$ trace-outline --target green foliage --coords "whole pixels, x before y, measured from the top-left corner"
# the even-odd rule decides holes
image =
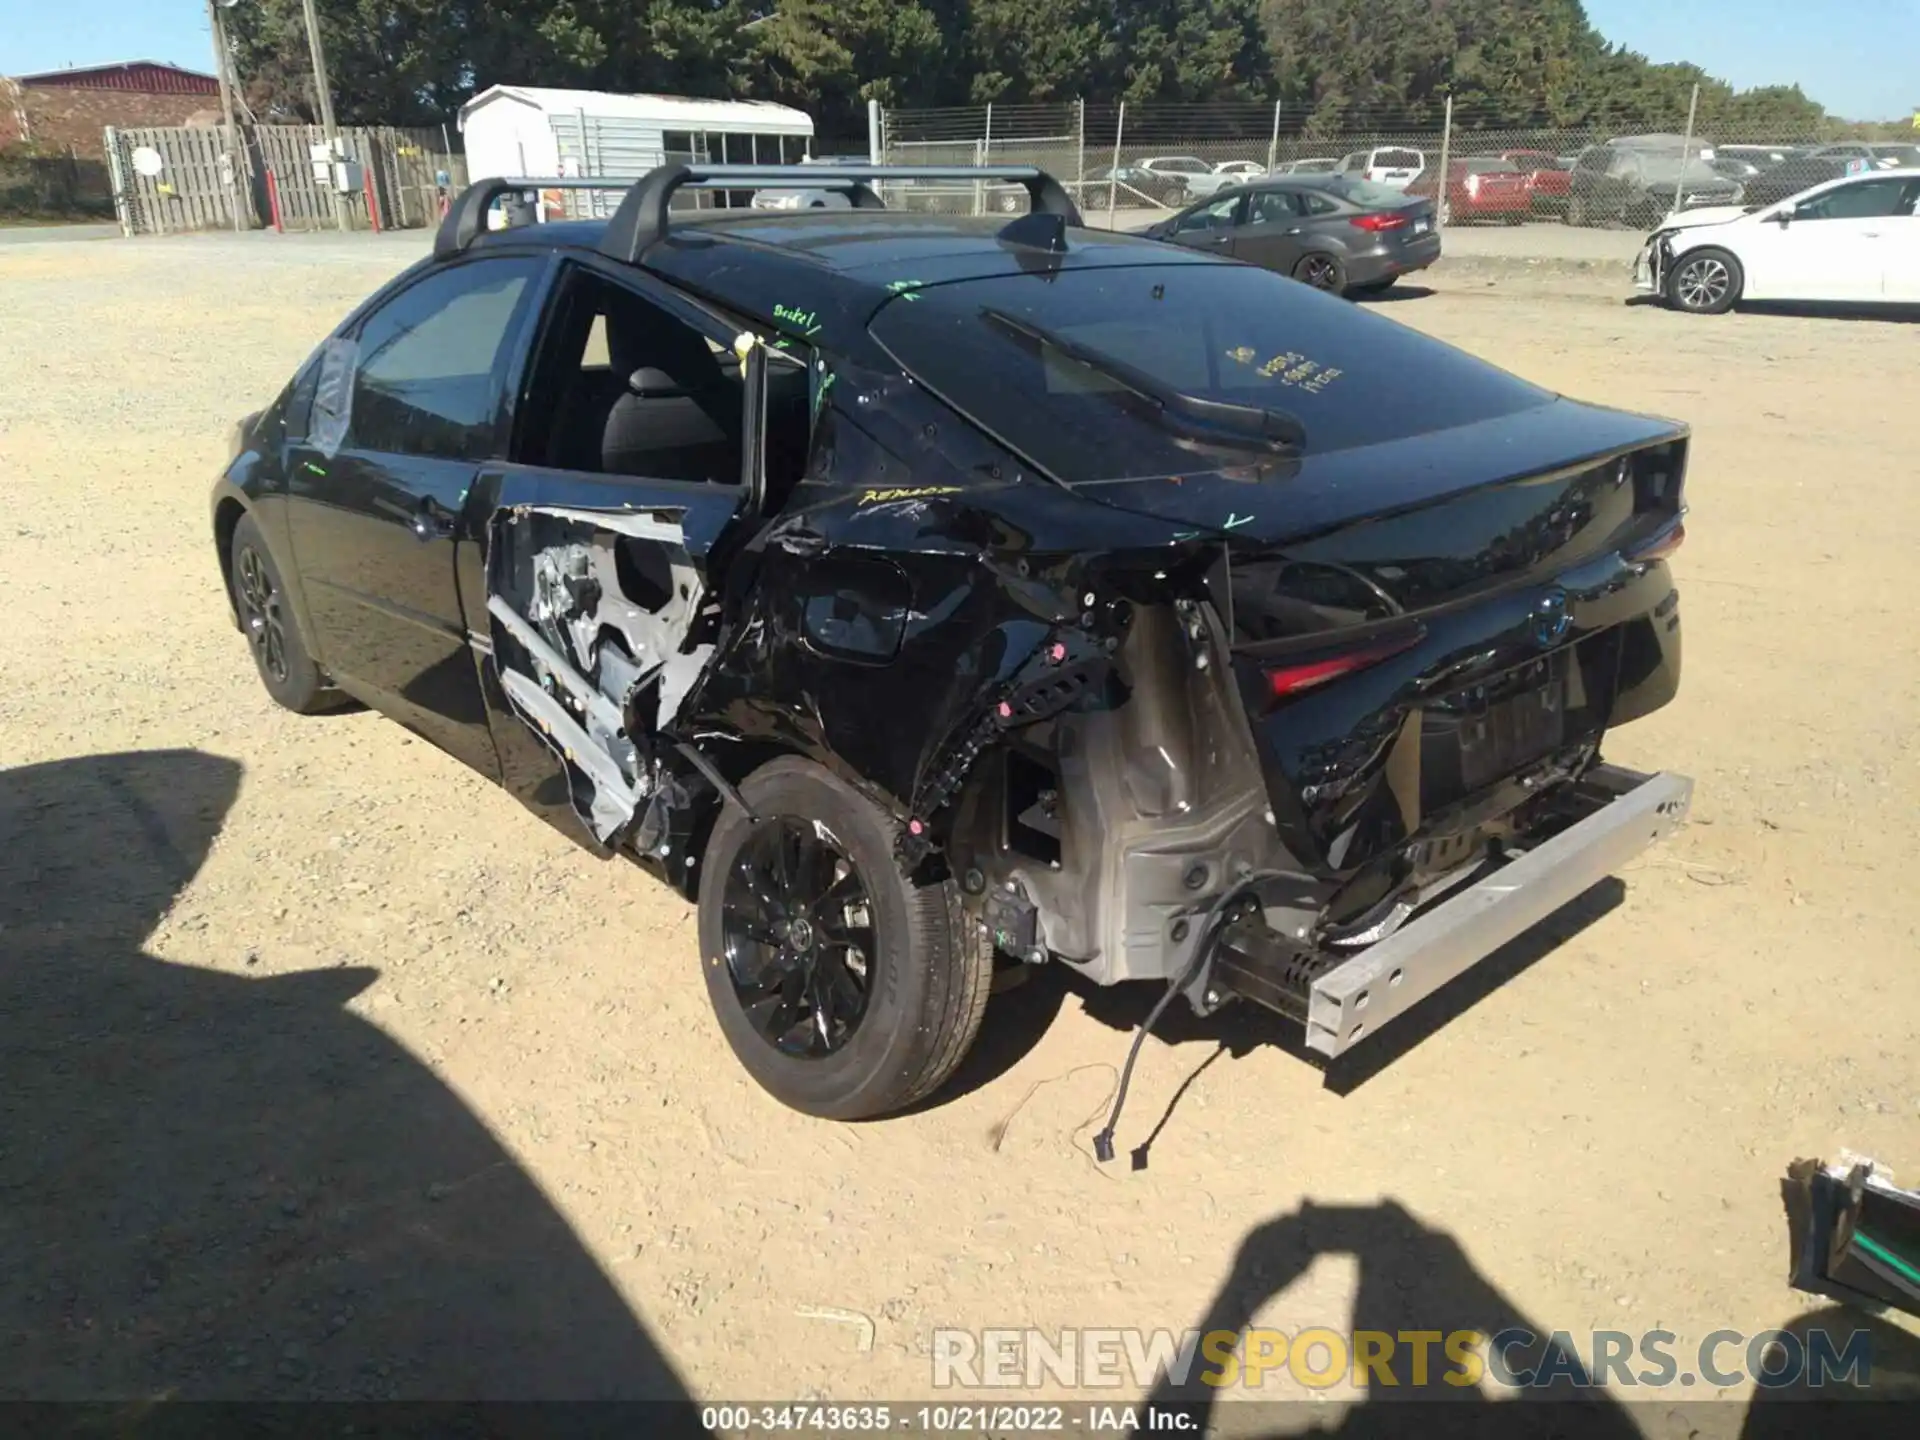
[[[1738,91],[1689,64],[1658,64],[1604,41],[1577,0],[853,0],[317,0],[340,121],[415,124],[446,120],[475,92],[497,82],[779,99],[808,108],[825,132],[857,131],[864,101],[917,106],[1036,102],[1283,100],[1331,129],[1344,115],[1393,113],[1411,123],[1436,121],[1447,95],[1477,125],[1673,128],[1698,83],[1701,131],[1808,133],[1831,121],[1794,86]],[[315,118],[300,0],[252,0],[225,13],[249,105],[263,118]]]

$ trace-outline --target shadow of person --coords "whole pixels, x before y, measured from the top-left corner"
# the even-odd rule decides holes
[[[1388,1387],[1378,1370],[1368,1377],[1365,1398],[1313,1433],[1358,1437],[1378,1434],[1636,1437],[1641,1433],[1624,1408],[1602,1392],[1558,1383],[1520,1391],[1518,1399],[1491,1400],[1481,1385],[1462,1383],[1466,1372],[1445,1355],[1445,1336],[1465,1330],[1490,1338],[1523,1330],[1544,1344],[1551,1330],[1533,1323],[1474,1266],[1451,1235],[1427,1225],[1395,1201],[1373,1205],[1321,1206],[1308,1203],[1251,1231],[1240,1245],[1227,1279],[1196,1326],[1202,1335],[1218,1331],[1245,1334],[1260,1308],[1299,1279],[1318,1255],[1345,1255],[1357,1261],[1359,1277],[1350,1330],[1391,1336],[1393,1349],[1381,1353],[1395,1383]],[[1276,1414],[1268,1405],[1222,1397],[1222,1388],[1205,1383],[1206,1368],[1196,1362],[1180,1380],[1163,1374],[1146,1402],[1154,1408],[1181,1409],[1223,1435],[1260,1433],[1259,1422]],[[1287,1405],[1284,1423],[1263,1433],[1300,1433],[1300,1416],[1333,1407]],[[1412,1357],[1415,1349],[1425,1349],[1424,1383]],[[1428,1332],[1430,1342],[1408,1341],[1411,1332]]]
[[[1740,1440],[1784,1440],[1789,1437],[1870,1433],[1911,1434],[1920,1411],[1920,1338],[1882,1319],[1843,1305],[1823,1305],[1778,1327],[1785,1340],[1777,1364],[1784,1373],[1782,1383],[1757,1385],[1740,1431]],[[1857,1334],[1865,1335],[1864,1369],[1849,1376],[1844,1369]],[[1830,1370],[1822,1371],[1805,1360],[1820,1351],[1841,1361]]]
[[[87,1400],[681,1400],[688,1396],[675,1371],[535,1183],[440,1079],[347,1004],[376,978],[369,968],[344,968],[253,979],[157,960],[140,947],[206,858],[239,785],[236,763],[189,750],[94,756],[0,772],[0,1354],[0,1399]],[[273,904],[275,877],[236,870],[219,903],[259,909]]]

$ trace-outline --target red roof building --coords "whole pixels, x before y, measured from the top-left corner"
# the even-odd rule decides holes
[[[214,76],[159,62],[135,61],[65,69],[0,79],[0,148],[22,146],[37,154],[66,154],[99,160],[104,154],[103,129],[178,126],[218,109],[219,84]]]
[[[187,95],[217,98],[219,91],[216,77],[161,62],[137,60],[103,65],[71,68],[12,77],[24,89],[57,88],[124,91],[152,95]]]

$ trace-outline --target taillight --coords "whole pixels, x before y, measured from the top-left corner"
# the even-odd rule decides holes
[[[1305,661],[1276,663],[1264,667],[1270,701],[1277,703],[1363,670],[1418,643],[1420,636],[1416,633],[1338,654]]]
[[[1685,538],[1684,519],[1675,519],[1672,524],[1659,531],[1643,545],[1628,552],[1625,558],[1636,563],[1645,563],[1666,558],[1679,549]]]
[[[1396,230],[1410,223],[1405,215],[1374,213],[1358,215],[1350,217],[1350,225],[1374,233]]]
[[[1467,175],[1465,182],[1465,189],[1469,198],[1477,198],[1481,187],[1481,176],[1477,173]]]

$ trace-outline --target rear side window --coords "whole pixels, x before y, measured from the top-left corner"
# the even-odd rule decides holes
[[[347,433],[351,447],[375,452],[454,459],[485,459],[496,446],[495,422],[504,374],[508,338],[543,261],[529,257],[496,257],[464,263],[429,275],[374,311],[358,332]]]
[[[1305,198],[1293,192],[1275,190],[1258,192],[1250,198],[1248,224],[1285,223],[1298,217]]]
[[[1551,394],[1418,332],[1254,267],[1196,264],[1072,270],[974,280],[922,288],[915,303],[889,302],[877,315],[870,330],[907,371],[947,401],[1066,483],[1193,473],[1220,466],[1162,424],[1159,409],[1105,375],[991,319],[992,311],[1120,361],[1185,394],[1288,411],[1304,424],[1307,455],[1378,443],[1516,412],[1552,400]]]

